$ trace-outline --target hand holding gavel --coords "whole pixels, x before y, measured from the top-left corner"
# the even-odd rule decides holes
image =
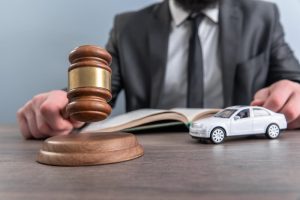
[[[17,113],[17,118],[22,135],[27,139],[32,138],[44,138],[57,135],[65,135],[70,133],[74,128],[78,128],[84,125],[85,122],[91,122],[103,120],[111,113],[111,107],[107,103],[111,98],[110,86],[111,82],[111,71],[109,67],[112,58],[107,51],[96,46],[86,45],[74,49],[70,54],[69,59],[71,64],[69,68],[69,83],[68,94],[64,91],[58,90],[48,92],[37,95],[23,106]],[[66,117],[61,113],[67,113]]]

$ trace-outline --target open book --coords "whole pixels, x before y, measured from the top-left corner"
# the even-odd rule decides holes
[[[193,121],[208,117],[220,111],[220,109],[197,109],[179,108],[175,108],[170,110],[150,109],[142,109],[130,112],[104,120],[104,121],[92,123],[87,126],[80,132],[103,131],[101,132],[125,131],[135,131],[162,127],[173,126],[181,124],[185,124],[187,127]]]

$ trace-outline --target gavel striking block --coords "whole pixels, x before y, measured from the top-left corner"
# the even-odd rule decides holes
[[[66,113],[68,117],[74,120],[85,122],[94,122],[103,120],[107,118],[111,112],[111,108],[108,102],[112,99],[111,90],[111,70],[109,66],[112,62],[112,58],[108,52],[104,49],[93,45],[85,45],[74,49],[69,56],[69,60],[71,64],[68,71],[68,95],[69,102],[66,108]],[[127,133],[114,132],[108,133],[95,132],[91,133],[77,133],[61,136],[56,136],[46,139],[38,155],[37,161],[42,164],[68,166],[74,166],[91,165],[115,163],[130,160],[142,156],[144,152],[142,147],[138,142],[136,138],[133,134]]]

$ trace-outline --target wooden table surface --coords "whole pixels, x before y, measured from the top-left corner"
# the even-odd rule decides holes
[[[300,200],[300,131],[285,131],[278,140],[268,140],[263,137],[233,138],[221,145],[201,144],[190,138],[187,133],[149,133],[137,134],[139,140],[145,149],[145,155],[141,158],[126,162],[108,165],[85,167],[59,167],[42,165],[35,162],[36,156],[41,145],[42,141],[26,141],[22,139],[16,126],[4,126],[0,127],[0,199],[20,199],[24,200],[29,199],[105,199],[130,199],[176,199],[180,200],[193,199],[282,199],[293,199]]]

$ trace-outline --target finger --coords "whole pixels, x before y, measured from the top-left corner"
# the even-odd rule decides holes
[[[47,96],[47,94],[38,94],[40,95],[36,95],[32,100],[32,104],[33,110],[35,117],[37,128],[39,133],[45,136],[49,136],[49,132],[53,131],[51,129],[45,120],[40,111],[41,104],[46,100]]]
[[[49,136],[52,134],[50,133],[54,131],[54,130],[50,128],[50,127],[44,118],[39,111],[36,110],[35,113],[37,126],[39,133],[45,136]]]
[[[53,136],[64,135],[68,135],[71,131],[70,130],[58,131],[53,130],[53,131],[49,133],[49,136]]]
[[[70,121],[74,127],[75,128],[80,128],[86,123],[78,121],[71,119],[70,120]]]
[[[75,122],[71,124],[75,127],[73,128],[80,128],[86,123],[80,122]]]
[[[297,118],[297,119],[293,121],[288,124],[288,129],[296,129],[300,128],[300,117]]]
[[[257,91],[254,97],[254,100],[252,101],[263,101],[263,102],[269,97],[270,93],[270,89],[271,88],[267,87],[262,89],[258,91]]]
[[[267,108],[275,112],[277,112],[281,110],[288,100],[289,98],[292,94],[293,90],[289,88],[283,88],[282,85],[277,85],[279,86],[273,85],[275,86],[270,89],[270,94],[263,105],[263,107]]]
[[[252,106],[263,106],[263,105],[268,97],[270,92],[270,90],[267,86],[267,88],[264,88],[260,90],[257,92],[256,93],[254,97],[254,100],[249,104]]]
[[[50,107],[44,106],[41,108],[41,112],[45,119],[47,123],[51,129],[61,131],[68,130],[72,129],[73,125],[67,120],[62,117],[59,112],[57,108],[49,106]]]
[[[26,119],[23,113],[23,109],[20,109],[17,113],[17,119],[19,127],[23,137],[26,139],[28,139],[32,137],[32,134],[31,136],[30,131],[28,127]]]
[[[40,133],[41,133],[45,136],[49,137],[49,136],[66,135],[70,133],[70,131],[69,129],[61,131],[62,130],[58,130],[58,131],[51,128],[46,121],[40,112],[40,109],[37,109],[36,112],[36,116],[38,129]]]
[[[288,124],[294,121],[299,118],[300,114],[300,104],[299,106],[300,98],[300,94],[296,93],[293,93],[290,97],[287,102],[284,106],[280,111],[282,113],[286,116]]]
[[[32,136],[37,139],[43,138],[44,136],[40,133],[39,132],[37,127],[36,118],[34,113],[32,109],[31,107],[30,109],[30,105],[29,105],[25,112],[25,118],[28,124],[28,127]]]
[[[40,108],[40,111],[45,120],[51,129],[56,130],[61,130],[61,131],[65,130],[69,130],[73,128],[73,125],[67,120],[63,118],[60,112],[66,105],[68,101],[67,100],[67,99],[57,97],[57,99],[52,99],[54,98],[50,95],[42,104]]]
[[[263,106],[264,102],[264,100],[256,99],[258,100],[254,100],[249,104],[252,106]]]

